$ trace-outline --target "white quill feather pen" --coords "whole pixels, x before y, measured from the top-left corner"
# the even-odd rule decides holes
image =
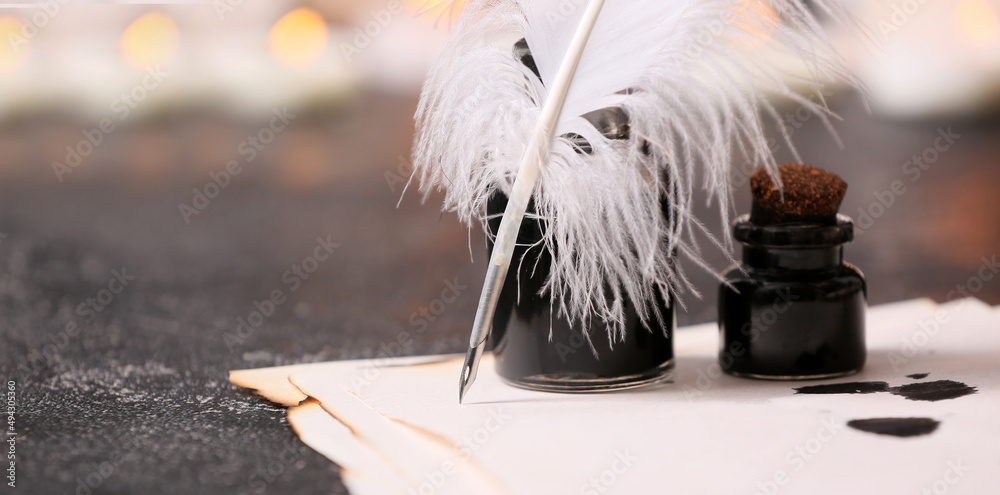
[[[779,72],[761,61],[755,52],[766,44],[798,57],[814,71],[811,83],[820,96],[820,81],[849,78],[809,10],[798,0],[474,0],[468,3],[449,41],[427,77],[418,110],[414,165],[425,199],[433,189],[445,189],[444,210],[455,211],[464,223],[486,222],[486,201],[498,190],[510,198],[496,241],[473,332],[462,393],[475,377],[468,363],[481,353],[528,199],[534,200],[534,214],[546,223],[544,245],[554,254],[549,278],[543,288],[563,318],[588,325],[592,314],[607,324],[611,344],[623,337],[624,297],[634,302],[641,319],[658,318],[651,303],[657,291],[674,295],[692,289],[673,257],[676,252],[704,267],[696,237],[703,234],[723,248],[691,214],[692,191],[698,174],[711,199],[718,200],[725,224],[729,209],[730,164],[738,157],[766,167],[775,167],[763,130],[760,114],[769,114],[782,124],[760,88],[785,95],[825,119],[826,108],[790,90]],[[584,115],[606,108],[619,108],[628,116],[628,140],[608,139]],[[512,46],[521,37],[527,42],[538,74],[512,55]],[[580,153],[580,138],[586,141],[590,153]],[[671,215],[663,216],[661,200],[669,205]]]

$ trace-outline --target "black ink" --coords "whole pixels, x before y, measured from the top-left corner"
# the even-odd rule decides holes
[[[890,388],[886,382],[875,381],[871,382],[853,382],[833,384],[818,385],[796,388],[796,394],[865,394],[887,392],[915,401],[937,401],[951,399],[973,394],[979,391],[974,387],[951,380],[938,380],[938,381],[915,383]],[[921,379],[929,374],[921,374],[909,375],[912,379]]]
[[[514,386],[551,391],[607,390],[642,384],[662,377],[673,365],[673,305],[669,296],[655,290],[655,307],[647,307],[651,321],[642,323],[636,305],[626,298],[622,301],[626,315],[624,339],[611,345],[607,340],[606,325],[594,320],[585,329],[578,320],[572,323],[558,313],[548,294],[541,291],[549,277],[552,264],[552,252],[542,243],[546,227],[545,220],[528,216],[523,220],[514,250],[511,267],[501,291],[493,320],[491,336],[497,374]],[[489,232],[497,232],[508,198],[497,191],[487,202]],[[528,213],[533,213],[533,203],[528,202]],[[490,237],[486,246],[492,251],[493,243]],[[665,216],[669,205],[663,204]]]
[[[796,394],[867,394],[881,392],[886,392],[891,390],[887,382],[849,382],[846,383],[818,385],[796,388]]]
[[[906,375],[906,377],[918,380],[925,378],[930,374],[928,373],[916,373],[914,374]]]
[[[939,380],[939,381],[915,383],[896,387],[891,390],[894,395],[898,395],[904,397],[909,400],[922,401],[936,401],[952,399],[976,393],[977,389],[963,383],[950,380]]]
[[[865,337],[866,283],[862,274],[855,266],[843,262],[843,245],[853,239],[853,222],[845,216],[837,217],[836,225],[814,224],[790,224],[756,225],[745,214],[733,224],[733,237],[743,245],[743,262],[722,272],[726,282],[719,286],[718,320],[723,343],[718,358],[722,370],[733,375],[752,378],[784,379],[828,378],[855,373],[862,368],[866,359]]]
[[[929,418],[874,418],[870,419],[852,420],[846,424],[852,428],[871,433],[901,437],[910,437],[930,434],[936,430],[940,423],[939,421]]]

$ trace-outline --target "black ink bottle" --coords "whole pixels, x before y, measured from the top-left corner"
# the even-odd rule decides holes
[[[742,244],[743,262],[726,270],[719,294],[720,365],[727,373],[743,377],[780,380],[820,379],[846,375],[860,371],[866,359],[865,335],[866,283],[863,274],[855,267],[843,261],[843,245],[853,240],[854,228],[851,218],[836,214],[848,186],[840,177],[818,168],[805,165],[787,164],[778,168],[783,189],[775,187],[766,171],[758,170],[750,180],[754,199],[751,214],[740,217],[733,224],[733,237]]]
[[[506,382],[517,387],[556,392],[592,392],[631,388],[660,382],[668,378],[674,364],[673,353],[674,308],[669,295],[656,292],[655,311],[662,319],[641,322],[634,301],[622,300],[625,311],[624,339],[611,345],[606,341],[607,327],[593,316],[588,327],[554,314],[550,294],[540,292],[550,273],[552,254],[542,241],[546,230],[545,221],[532,217],[533,207],[529,202],[527,215],[521,225],[509,272],[502,288],[492,322],[491,341],[498,375]],[[591,112],[582,116],[609,140],[628,140],[630,136],[629,118],[621,108],[611,107]],[[497,190],[487,203],[488,226],[491,232],[497,232],[508,198]],[[522,39],[514,45],[514,57],[540,77],[526,42]],[[581,135],[567,135],[579,154],[592,154],[592,146]],[[660,203],[663,215],[671,215],[669,206],[665,200]],[[493,241],[488,239],[488,248],[492,253]]]
[[[510,271],[504,283],[493,320],[492,341],[497,373],[507,383],[521,388],[557,392],[593,392],[632,388],[663,381],[668,378],[673,366],[673,349],[674,309],[669,296],[657,292],[655,304],[662,320],[641,321],[632,301],[624,300],[626,317],[623,340],[615,342],[613,346],[606,340],[607,328],[595,315],[588,328],[555,314],[548,294],[540,292],[549,274],[552,255],[541,242],[544,235],[545,221],[526,217],[519,232]],[[489,200],[490,228],[494,233],[499,226],[500,217],[506,206],[507,198],[498,192]],[[488,248],[492,251],[492,241],[488,241]]]

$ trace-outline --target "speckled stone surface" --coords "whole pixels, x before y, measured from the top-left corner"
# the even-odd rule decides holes
[[[354,187],[274,203],[257,188],[227,190],[210,212],[187,226],[179,219],[173,195],[128,193],[87,188],[7,194],[0,227],[9,236],[0,243],[0,299],[3,308],[0,371],[17,382],[18,479],[28,493],[70,493],[89,476],[99,493],[338,493],[336,467],[298,442],[285,420],[284,410],[228,383],[227,370],[313,361],[371,357],[405,330],[423,338],[412,348],[394,350],[399,354],[434,353],[459,350],[464,317],[474,307],[474,293],[463,294],[421,334],[408,318],[438,296],[447,278],[470,281],[472,264],[421,259],[418,252],[465,251],[465,233],[451,224],[448,235],[421,235],[419,231],[438,227],[438,214],[429,207],[414,215],[399,214],[384,183],[367,189]],[[306,280],[281,277],[316,251],[318,236],[341,245]],[[238,318],[246,319],[275,290],[284,291],[286,300],[249,335],[238,331]],[[100,306],[101,293],[115,277],[113,270],[131,279],[100,312],[87,305],[90,297]],[[359,211],[353,207],[381,193],[384,204]],[[404,285],[390,283],[402,274],[423,281]],[[410,230],[409,243],[393,242],[392,235]],[[404,225],[417,218],[422,227]]]
[[[422,207],[414,194],[396,208],[399,191],[388,186],[384,173],[397,170],[399,156],[407,153],[414,100],[375,100],[365,102],[358,112],[374,116],[344,133],[305,122],[299,130],[333,138],[329,156],[333,179],[310,190],[281,190],[250,174],[229,186],[187,226],[178,211],[178,203],[191,200],[193,181],[170,185],[127,188],[111,179],[56,183],[44,164],[38,164],[38,179],[0,182],[0,278],[0,379],[16,381],[17,494],[183,494],[344,493],[335,465],[303,446],[288,426],[284,410],[228,383],[227,370],[315,361],[464,351],[484,270],[485,249],[478,231],[470,237],[451,215],[440,216],[434,196]],[[897,179],[909,188],[847,250],[847,257],[867,273],[872,304],[928,295],[942,301],[1000,249],[1000,205],[995,157],[1000,149],[997,125],[980,123],[956,128],[964,137],[916,182],[900,168],[909,157],[934,143],[938,125],[907,127],[870,121],[852,100],[837,110],[850,124],[838,125],[846,148],[840,151],[817,122],[806,122],[794,135],[805,160],[835,171],[852,185],[841,211],[854,217]],[[691,267],[692,280],[706,293],[703,301],[689,297],[680,324],[713,320],[715,281]],[[316,253],[319,237],[340,244],[325,261],[318,262],[308,280],[283,274]],[[252,332],[239,334],[237,326],[277,289],[285,298]],[[450,281],[469,288],[435,315],[429,310]],[[992,279],[973,295],[1000,304],[1000,285]],[[380,147],[358,137],[378,134],[396,136]],[[413,344],[405,348],[392,345],[404,331]],[[740,211],[748,211],[749,199],[744,191],[737,196]],[[727,260],[714,254],[709,260],[721,269]],[[98,313],[88,298],[107,302]],[[115,271],[129,282],[122,288]]]

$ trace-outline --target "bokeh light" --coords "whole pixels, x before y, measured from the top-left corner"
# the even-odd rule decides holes
[[[961,0],[955,8],[954,22],[960,37],[973,45],[981,46],[997,43],[1000,39],[1000,21],[994,8],[985,0]]]
[[[740,5],[733,8],[733,17],[732,24],[740,30],[739,40],[750,45],[755,46],[772,38],[772,33],[781,22],[780,16],[774,8],[762,0],[740,0]]]
[[[324,19],[316,12],[307,8],[299,8],[290,12],[277,21],[270,32],[269,41],[270,50],[274,57],[284,64],[294,67],[299,67],[307,65],[317,60],[323,53],[327,45],[328,31]]]
[[[0,74],[10,73],[16,70],[22,66],[30,53],[30,39],[24,35],[25,24],[20,20],[11,16],[4,16],[0,18]]]
[[[176,55],[179,45],[179,33],[176,25],[172,19],[163,13],[151,12],[135,20],[123,33],[121,41],[121,49],[124,57],[132,65],[137,68],[143,68],[170,63]]]

